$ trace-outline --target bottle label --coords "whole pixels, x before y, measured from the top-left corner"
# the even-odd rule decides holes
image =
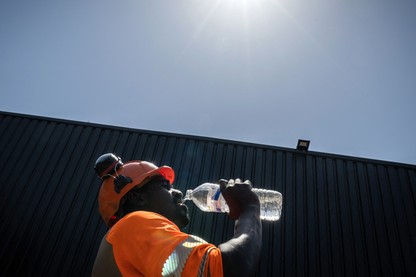
[[[219,200],[219,198],[221,194],[220,188],[219,190],[218,188],[216,192],[212,197],[213,203],[212,201],[214,207],[213,207],[215,211],[220,212],[221,212],[221,205],[218,200]]]

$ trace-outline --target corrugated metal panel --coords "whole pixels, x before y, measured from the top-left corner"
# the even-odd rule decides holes
[[[262,258],[257,276],[416,276],[416,166],[311,152],[305,153],[283,148],[191,136],[145,131],[0,112],[0,183],[2,190],[0,205],[1,224],[0,229],[0,276],[89,276],[99,243],[106,230],[98,214],[96,198],[100,182],[92,170],[95,159],[104,152],[115,152],[125,160],[142,159],[172,166],[177,173],[176,187],[183,191],[206,181],[239,177],[252,180],[255,185],[280,191],[284,197],[284,206],[281,220],[274,223],[264,222]],[[232,237],[233,225],[224,215],[204,214],[190,203],[191,224],[184,230],[217,244]]]

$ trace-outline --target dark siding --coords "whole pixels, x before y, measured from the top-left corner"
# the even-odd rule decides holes
[[[99,243],[106,230],[97,211],[97,194],[100,183],[94,174],[93,165],[97,157],[103,153],[115,152],[125,160],[142,159],[172,166],[177,174],[175,186],[183,191],[204,182],[237,177],[251,180],[255,185],[280,191],[284,197],[283,213],[280,221],[274,223],[264,222],[262,259],[258,269],[258,276],[416,276],[416,166],[313,152],[305,153],[290,149],[200,137],[139,130],[0,112],[0,176],[2,192],[0,196],[0,259],[0,276],[89,276]],[[191,223],[185,231],[199,236],[218,245],[232,236],[233,224],[225,215],[204,214],[190,204]]]

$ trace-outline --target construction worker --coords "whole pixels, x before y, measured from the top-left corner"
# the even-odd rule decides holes
[[[251,190],[251,185],[247,182],[243,183],[237,179],[234,183],[221,180],[220,185],[221,191],[230,209],[229,218],[236,220],[234,234],[231,239],[217,246],[204,241],[200,238],[181,232],[180,228],[185,227],[189,222],[188,208],[183,203],[183,196],[181,192],[172,188],[175,175],[173,169],[167,166],[158,167],[151,163],[144,161],[131,161],[123,164],[120,158],[109,152],[98,158],[94,168],[102,181],[98,197],[99,211],[104,221],[110,228],[102,240],[93,268],[92,276],[249,276],[254,275],[257,266],[261,248],[261,235],[260,206],[258,198]]]

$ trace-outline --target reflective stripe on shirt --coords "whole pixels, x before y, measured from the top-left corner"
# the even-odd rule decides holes
[[[187,260],[194,247],[204,244],[208,243],[201,238],[191,235],[187,238],[176,247],[172,253],[168,258],[165,263],[162,270],[162,276],[176,277],[180,277],[183,270],[185,266]],[[198,276],[203,276],[205,266],[207,257],[209,251],[207,251],[203,257],[198,272]]]

